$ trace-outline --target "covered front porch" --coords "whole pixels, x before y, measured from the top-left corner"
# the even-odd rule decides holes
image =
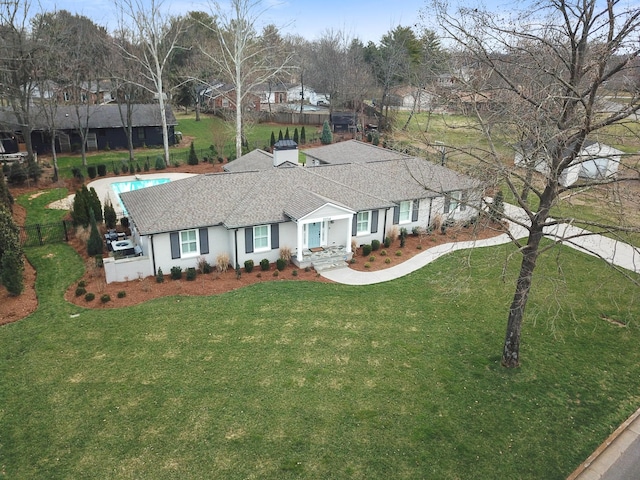
[[[325,204],[311,212],[297,219],[297,243],[296,254],[292,261],[301,268],[313,266],[317,270],[324,267],[334,268],[338,265],[345,264],[352,256],[351,246],[352,224],[355,212],[344,207],[329,203]]]

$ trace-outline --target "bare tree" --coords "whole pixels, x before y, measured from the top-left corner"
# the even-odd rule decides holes
[[[166,109],[169,92],[165,84],[169,64],[172,56],[180,47],[178,43],[182,30],[181,20],[174,21],[163,11],[163,0],[146,2],[141,0],[117,0],[116,4],[119,10],[120,20],[121,40],[127,39],[117,44],[127,59],[136,63],[141,67],[142,75],[146,81],[137,84],[141,87],[147,89],[157,96],[160,112],[165,163],[169,164],[169,140],[166,113]]]
[[[34,91],[37,87],[37,78],[40,67],[40,58],[45,45],[34,35],[30,25],[30,1],[8,0],[0,4],[0,97],[8,103],[14,114],[25,143],[29,155],[32,159],[34,154],[31,136],[33,121],[32,102]]]
[[[235,113],[235,134],[236,156],[242,155],[243,131],[243,114],[248,107],[252,86],[263,84],[290,68],[291,53],[275,51],[281,43],[278,39],[260,37],[257,30],[258,22],[267,9],[261,0],[230,0],[230,11],[225,11],[217,1],[211,5],[216,13],[217,26],[209,28],[217,38],[219,44],[210,49],[202,48],[203,52],[219,71],[222,76],[233,85],[235,93],[234,105]],[[279,34],[276,28],[268,28],[263,31],[263,35]]]
[[[640,10],[635,6],[626,7],[620,0],[547,0],[534,3],[530,10],[508,18],[472,5],[451,12],[446,4],[436,0],[433,5],[440,23],[449,38],[463,49],[474,68],[475,82],[467,93],[470,105],[488,142],[488,148],[470,152],[493,184],[506,186],[525,216],[507,218],[529,231],[524,241],[513,240],[523,256],[509,313],[501,363],[507,367],[517,367],[520,362],[520,342],[523,319],[539,256],[550,247],[540,242],[545,235],[551,235],[555,244],[570,243],[586,232],[569,235],[557,228],[561,223],[579,224],[593,231],[610,233],[638,230],[637,226],[627,225],[611,216],[611,221],[597,222],[572,218],[551,218],[551,209],[566,195],[581,189],[615,185],[628,179],[628,175],[620,174],[584,179],[578,183],[567,182],[567,173],[578,164],[594,160],[580,155],[587,141],[613,125],[626,123],[640,109],[640,91],[637,85],[628,87],[625,101],[620,103],[605,102],[608,82],[628,73],[637,60],[639,51],[637,33],[640,27]],[[523,163],[523,167],[506,166],[518,152],[527,151],[532,161]],[[510,147],[511,156],[506,159],[501,149]]]

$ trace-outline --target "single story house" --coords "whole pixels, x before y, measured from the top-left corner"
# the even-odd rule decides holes
[[[166,273],[176,266],[184,269],[195,266],[201,257],[213,265],[220,254],[228,255],[230,266],[244,266],[244,261],[251,260],[257,265],[264,258],[274,263],[280,256],[280,248],[286,247],[291,251],[294,263],[300,267],[315,265],[313,255],[318,250],[331,251],[342,262],[352,257],[352,244],[369,244],[373,239],[383,242],[385,237],[405,227],[410,233],[414,227],[428,228],[438,220],[468,221],[476,217],[481,206],[482,188],[477,180],[426,160],[378,148],[362,142],[343,142],[314,150],[330,149],[337,161],[314,167],[273,168],[288,163],[297,165],[298,149],[276,149],[273,155],[262,151],[256,161],[264,162],[271,155],[271,168],[202,175],[120,194],[128,214],[133,240],[142,250],[143,256],[124,260],[126,267],[118,268],[117,262],[104,262],[108,282],[154,275],[160,267]],[[351,163],[343,161],[354,150],[362,160],[368,156],[369,162]]]
[[[122,105],[122,116],[118,104],[106,104],[104,105],[82,105],[76,106],[60,105],[55,108],[56,148],[58,152],[72,151],[81,145],[80,128],[88,128],[87,143],[87,150],[124,149],[129,148],[124,127],[127,116],[127,107]],[[163,141],[159,104],[136,104],[131,106],[132,112],[133,141],[134,147],[162,145]],[[46,123],[47,115],[37,113],[38,107],[34,106],[34,110],[31,139],[34,150],[38,153],[46,153],[51,151],[50,126]],[[2,129],[20,134],[22,129],[11,110],[3,109],[0,113],[0,125]],[[175,144],[174,128],[178,124],[170,106],[166,106],[165,110],[168,126],[169,144]]]
[[[416,112],[428,111],[433,103],[433,95],[423,87],[419,87],[408,85],[397,87],[390,92],[390,105],[399,107],[400,110],[411,110],[415,108]]]
[[[624,152],[600,142],[587,140],[576,158],[568,168],[561,174],[560,184],[565,187],[576,183],[579,179],[586,180],[602,180],[615,177],[617,173]],[[514,165],[523,167],[532,166],[536,171],[546,175],[549,171],[549,164],[544,154],[540,154],[533,158],[532,148],[517,144]]]
[[[220,111],[227,111],[234,110],[237,102],[235,85],[214,80],[205,85],[200,86],[197,91],[201,105],[205,112],[216,113]],[[260,94],[253,91],[244,97],[244,106],[247,110],[256,111],[260,111],[261,107]]]

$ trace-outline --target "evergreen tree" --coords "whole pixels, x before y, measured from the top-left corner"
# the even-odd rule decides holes
[[[91,230],[87,245],[87,252],[89,256],[93,257],[97,255],[101,255],[103,252],[103,242],[99,231],[97,225],[95,216],[93,210],[90,210],[90,226]]]
[[[306,135],[305,128],[303,125],[301,129],[300,140],[300,144],[306,144]]]
[[[27,171],[28,177],[32,180],[37,184],[42,174],[42,170],[38,164],[34,159],[33,156],[29,156],[27,164]]]
[[[270,146],[272,149],[276,142],[274,133],[272,130],[270,140]]]
[[[293,139],[293,140],[297,145],[299,142],[299,136],[297,126],[294,130]]]
[[[285,132],[284,139],[286,140],[290,140],[290,136],[288,127],[287,127]]]
[[[323,127],[321,137],[321,142],[324,146],[325,145],[331,144],[333,140],[332,133],[330,128],[329,123],[326,119],[323,124]]]
[[[278,142],[279,141],[283,140],[283,134],[281,129],[279,132]]]
[[[193,141],[192,140],[190,147],[190,149],[188,159],[188,164],[191,165],[198,165],[199,161],[198,157],[197,157]]]
[[[81,188],[83,189],[78,189],[75,194],[72,210],[72,217],[73,221],[76,226],[81,226],[86,227],[89,223],[89,218],[88,214],[89,208],[87,195],[85,195],[86,187]]]
[[[18,162],[13,162],[10,169],[9,176],[9,183],[17,185],[21,185],[27,180],[28,176],[27,172],[23,165]]]
[[[24,288],[23,276],[24,268],[23,252],[19,236],[19,231],[13,220],[10,210],[3,205],[0,205],[0,283],[4,285],[10,295],[15,296],[20,295]]]
[[[96,191],[92,186],[89,191],[89,199],[90,207],[94,214],[97,222],[100,223],[104,220],[103,219],[102,206]]]
[[[108,229],[113,229],[116,227],[117,217],[115,210],[111,204],[110,200],[106,200],[104,207],[104,220],[105,224]]]

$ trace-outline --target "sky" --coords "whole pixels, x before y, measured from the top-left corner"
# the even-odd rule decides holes
[[[349,38],[358,38],[366,44],[369,40],[378,43],[383,35],[397,26],[413,26],[421,21],[418,17],[420,10],[427,4],[426,0],[263,0],[264,5],[269,7],[261,17],[261,24],[274,23],[281,32],[300,35],[309,40],[316,40],[326,31],[331,29],[344,31]],[[79,1],[75,0],[40,0],[41,7],[47,11],[64,9],[88,17],[96,23],[111,29],[116,26],[116,16],[114,3],[110,0]],[[207,1],[164,0],[172,15],[198,10],[210,12]],[[32,8],[37,9],[37,3],[33,1]]]

